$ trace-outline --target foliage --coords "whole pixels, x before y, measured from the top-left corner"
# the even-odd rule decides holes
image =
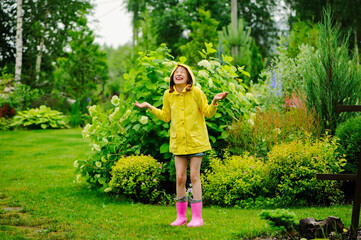
[[[300,20],[292,24],[292,29],[289,34],[289,39],[288,41],[289,45],[287,50],[287,54],[289,57],[294,58],[298,55],[300,51],[299,47],[302,45],[308,45],[314,48],[317,47],[317,43],[319,36],[319,30],[317,25],[313,24],[312,24],[308,21],[300,21]]]
[[[16,112],[24,110],[27,110],[33,105],[37,102],[43,93],[43,91],[36,88],[33,89],[32,90],[30,86],[23,84],[17,84],[14,89],[14,91],[5,96],[4,99],[0,98],[0,102],[2,101],[8,104],[10,108],[14,108]]]
[[[66,47],[69,42],[69,29],[74,29],[78,20],[82,14],[90,13],[91,5],[89,1],[77,0],[61,0],[55,1],[41,0],[35,1],[23,1],[23,54],[22,83],[28,85],[33,89],[36,88],[41,89],[48,93],[53,87],[53,81],[52,73],[54,69],[53,63],[60,57],[64,56]],[[16,21],[16,0],[2,0],[0,3],[0,10],[1,20],[0,25],[2,36],[0,39],[0,68],[4,67],[4,65],[8,66],[9,72],[15,72],[14,67],[15,63]],[[35,79],[36,71],[35,66],[38,54],[42,54],[41,65],[41,72],[39,81]],[[44,40],[43,52],[39,52],[39,47],[42,37]]]
[[[13,121],[13,119],[12,118],[8,118],[2,117],[0,115],[0,131],[7,131],[12,129],[13,127],[11,125]]]
[[[123,101],[116,96],[112,98],[113,107],[106,111],[99,105],[90,107],[89,112],[92,119],[91,124],[86,125],[82,135],[89,138],[94,147],[92,152],[86,160],[80,160],[79,166],[90,166],[82,171],[83,176],[87,176],[87,182],[91,185],[97,187],[102,186],[106,187],[110,179],[109,171],[119,157],[124,156],[144,154],[149,155],[164,162],[170,159],[169,146],[169,123],[165,123],[158,119],[154,115],[145,113],[141,110],[132,106],[135,100],[139,102],[149,102],[155,107],[161,108],[163,92],[169,88],[169,76],[176,63],[166,47],[163,45],[155,51],[141,52],[137,62],[137,68],[129,71],[124,77],[126,81],[124,85],[124,91],[128,93],[127,99]],[[227,123],[250,109],[255,103],[255,99],[251,96],[245,96],[245,89],[239,84],[239,80],[233,79],[238,76],[235,72],[236,68],[225,61],[231,59],[224,55],[225,65],[221,65],[216,59],[200,61],[200,66],[203,70],[194,71],[197,81],[196,85],[201,86],[209,99],[214,97],[215,93],[230,90],[231,93],[218,108],[218,113],[211,119],[207,121],[210,138],[215,149],[220,153],[226,143],[224,139],[227,135],[225,129]],[[102,160],[106,162],[102,170],[102,176],[106,179],[104,184],[99,183],[91,170],[95,163]],[[207,44],[207,50],[202,50],[202,54],[208,56],[209,52],[215,52],[211,44]],[[128,94],[132,89],[132,95]]]
[[[201,8],[198,10],[199,18],[199,22],[192,22],[191,26],[192,30],[189,37],[191,39],[186,44],[180,47],[181,52],[187,59],[187,63],[193,66],[203,59],[202,58],[199,53],[194,50],[198,49],[202,49],[205,41],[210,43],[217,44],[218,39],[217,28],[219,22],[212,18],[211,17],[211,11],[206,11]]]
[[[222,28],[222,32],[219,34],[220,40],[225,49],[228,49],[227,55],[231,52],[233,53],[231,55],[234,59],[235,64],[243,66],[246,65],[246,70],[251,64],[251,46],[254,39],[250,36],[251,32],[250,26],[246,31],[246,24],[243,18],[239,18],[236,30],[231,24]],[[236,51],[232,50],[236,49]]]
[[[213,118],[207,120],[208,133],[213,147],[218,154],[226,147],[227,143],[226,141],[228,136],[226,127],[233,121],[244,115],[248,115],[258,104],[258,100],[250,93],[246,93],[246,86],[240,76],[250,76],[248,72],[244,71],[244,67],[235,67],[231,65],[233,59],[228,56],[222,56],[222,65],[220,64],[220,60],[210,56],[211,54],[216,52],[211,43],[206,45],[206,49],[202,50],[201,54],[204,59],[197,64],[200,68],[198,72],[196,72],[197,85],[201,87],[208,99],[212,99],[214,95],[220,92],[229,92],[228,97],[220,102],[217,112]]]
[[[1,69],[0,84],[0,93],[4,93],[3,92],[6,86],[10,83],[13,78],[13,74],[11,74],[7,73],[7,68],[6,66]]]
[[[293,212],[286,209],[277,209],[275,210],[263,210],[260,215],[261,219],[269,220],[268,222],[271,226],[273,228],[276,230],[278,229],[285,230],[289,230],[293,228],[298,224],[295,218],[296,218],[296,214]]]
[[[65,94],[66,97],[80,101],[80,105],[90,97],[94,97],[97,89],[97,85],[99,85],[101,95],[103,95],[106,81],[108,78],[108,68],[105,53],[100,50],[98,44],[94,43],[94,33],[86,26],[87,22],[86,19],[83,19],[77,23],[80,25],[75,29],[69,31],[69,35],[71,36],[72,40],[70,44],[71,51],[67,53],[67,57],[58,58],[54,75],[56,80],[55,84],[56,88],[55,92]]]
[[[327,135],[322,138],[311,141],[307,139],[301,140],[297,140],[287,143],[281,143],[273,147],[272,151],[268,153],[269,178],[270,180],[269,186],[273,191],[274,197],[280,197],[284,205],[307,204],[324,204],[337,203],[342,200],[343,195],[340,189],[341,183],[336,181],[320,181],[316,179],[316,174],[319,173],[337,174],[341,172],[346,160],[338,155],[336,150],[337,146],[336,139],[332,139]]]
[[[123,45],[125,46],[120,46],[116,49],[111,48],[106,46],[101,49],[106,53],[107,57],[108,68],[108,72],[110,80],[106,83],[105,90],[105,96],[110,97],[114,95],[119,95],[125,93],[123,86],[125,81],[122,75],[130,71],[130,69],[136,65],[136,58],[133,53],[136,49],[132,49],[130,45]]]
[[[68,127],[66,117],[62,113],[55,110],[52,110],[44,105],[43,105],[38,108],[18,112],[14,117],[13,122],[10,126],[21,126],[31,128],[31,129],[36,128],[40,128],[44,129],[49,128],[63,128]]]
[[[109,185],[112,190],[111,191],[124,195],[129,199],[146,203],[157,203],[162,196],[161,183],[163,179],[164,169],[164,164],[157,162],[153,157],[141,155],[142,156],[136,156],[122,157],[112,168],[111,174],[112,176]]]
[[[230,3],[226,1],[216,0],[194,0],[176,1],[172,0],[156,1],[136,1],[130,0],[126,2],[129,11],[133,12],[133,19],[137,18],[140,22],[140,14],[148,10],[152,20],[151,24],[155,30],[154,36],[156,36],[157,44],[165,43],[172,50],[172,54],[177,57],[181,54],[179,47],[187,43],[187,37],[186,33],[192,30],[192,23],[199,22],[200,16],[198,9],[204,8],[205,11],[209,11],[214,19],[219,22],[218,30],[225,26],[229,25],[230,21]],[[252,36],[256,41],[257,45],[262,47],[260,50],[263,55],[269,54],[272,45],[277,33],[274,21],[271,15],[276,4],[276,0],[260,0],[256,2],[249,0],[238,1],[238,15],[243,17],[252,27]],[[141,34],[136,29],[136,36]],[[140,24],[138,23],[137,29]]]
[[[340,145],[337,150],[340,154],[344,155],[347,160],[347,164],[345,166],[345,172],[357,174],[358,164],[360,158],[360,154],[361,148],[360,150],[361,140],[361,116],[357,116],[347,120],[346,122],[342,123],[338,126],[336,130],[335,135],[339,140]]]
[[[225,158],[223,162],[220,159],[216,158],[210,160],[210,169],[206,170],[202,176],[203,200],[206,202],[222,206],[236,206],[234,205],[242,206],[244,200],[254,199],[259,196],[265,195],[266,191],[267,183],[264,178],[266,172],[266,165],[261,160],[251,156],[244,155],[242,156],[233,156]]]
[[[351,114],[339,113],[336,112],[336,105],[354,105],[359,101],[360,97],[361,78],[360,73],[357,69],[356,58],[356,53],[351,61],[348,54],[348,35],[343,40],[341,46],[339,46],[340,33],[336,27],[332,25],[332,18],[330,9],[324,11],[324,18],[323,23],[319,25],[320,31],[320,36],[318,44],[318,51],[309,59],[309,63],[304,66],[303,74],[305,81],[305,90],[308,108],[315,108],[320,116],[324,129],[329,129],[334,135],[337,125],[346,120]]]
[[[291,98],[287,97],[284,102],[284,109],[281,111],[277,109],[262,110],[258,109],[256,113],[252,113],[248,116],[242,117],[237,120],[233,121],[227,130],[229,138],[227,139],[230,151],[234,154],[243,154],[247,152],[263,157],[267,157],[267,153],[277,144],[283,142],[288,142],[296,139],[309,138],[307,137],[318,138],[320,135],[321,130],[319,120],[315,111],[308,111],[305,105],[296,94],[292,94]]]
[[[79,101],[75,101],[71,106],[71,109],[69,119],[69,123],[71,127],[85,126],[84,125],[85,120],[86,122],[86,115],[82,113]]]
[[[285,2],[294,14],[288,16],[290,25],[300,20],[305,21],[320,22],[322,19],[322,10],[326,7],[333,9],[335,17],[339,23],[340,30],[344,35],[351,31],[350,43],[351,41],[350,48],[353,48],[359,41],[361,34],[361,28],[360,24],[358,24],[361,20],[358,7],[360,3],[359,0],[339,1],[334,1],[316,0],[311,2],[307,0],[286,0]]]
[[[305,85],[303,73],[304,66],[307,65],[311,58],[313,58],[314,53],[314,49],[308,45],[303,45],[299,46],[299,53],[295,59],[288,56],[285,40],[284,38],[280,38],[277,49],[280,54],[271,61],[272,69],[262,72],[261,77],[265,80],[251,86],[251,90],[258,98],[262,107],[268,109],[273,108],[277,108],[281,109],[284,103],[284,99],[287,95],[289,96],[295,93],[299,96],[304,96],[304,85]]]

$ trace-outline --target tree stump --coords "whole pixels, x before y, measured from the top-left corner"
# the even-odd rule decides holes
[[[329,216],[327,219],[322,220],[318,221],[311,217],[307,218],[301,219],[299,223],[299,232],[301,237],[309,239],[318,238],[324,238],[328,236],[331,232],[335,232],[342,233],[344,228],[344,225],[338,217]]]

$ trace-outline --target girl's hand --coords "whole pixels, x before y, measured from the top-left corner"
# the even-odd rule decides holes
[[[217,101],[225,99],[228,94],[228,92],[222,92],[224,93],[220,93],[216,94],[212,102],[214,103],[212,104],[216,104]]]
[[[141,109],[148,108],[152,110],[152,106],[148,103],[146,102],[140,103],[139,104],[136,100],[134,104],[133,102],[133,105]]]

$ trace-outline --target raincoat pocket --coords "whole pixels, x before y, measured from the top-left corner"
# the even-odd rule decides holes
[[[176,142],[177,144],[177,135],[176,133],[172,133],[170,137],[170,149],[175,149],[177,145]]]

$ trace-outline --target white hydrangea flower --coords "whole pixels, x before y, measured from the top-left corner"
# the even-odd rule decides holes
[[[88,123],[84,128],[82,132],[83,138],[88,138],[90,136],[89,131],[92,126],[92,125]]]
[[[141,123],[145,125],[146,124],[148,123],[148,117],[146,116],[142,116],[140,120]]]
[[[104,191],[104,192],[108,192],[112,191],[112,188],[108,187],[110,188],[106,188]]]
[[[231,81],[229,84],[230,91],[235,92],[236,90],[235,86]]]
[[[212,66],[210,62],[207,60],[203,60],[199,62],[198,65],[198,66],[202,66],[206,68],[207,70],[211,70]]]
[[[99,168],[102,166],[101,162],[98,161],[94,164]]]
[[[114,111],[110,116],[109,114],[109,118],[112,122],[113,121],[115,120],[115,116],[119,111],[119,107],[116,107]]]
[[[91,106],[89,108],[89,112],[90,116],[94,117],[94,115],[97,111],[96,110],[96,105]]]
[[[76,178],[76,181],[79,183],[81,183],[81,175],[79,173]]]
[[[219,66],[217,67],[221,67],[221,64],[217,61],[212,61],[214,60],[210,61],[212,67]]]
[[[204,70],[200,70],[198,73],[199,76],[206,78],[210,77],[209,76],[208,72]]]
[[[208,80],[209,87],[212,88],[214,86],[213,83],[212,79],[210,77]]]
[[[101,149],[99,145],[97,144],[93,144],[94,149],[97,151],[101,151]]]
[[[102,138],[103,142],[107,144],[109,142],[106,138]]]
[[[96,174],[95,177],[96,178],[100,178],[101,175],[100,174]]]
[[[246,93],[246,97],[250,99],[254,99],[252,98],[254,97],[252,93]]]
[[[117,95],[114,95],[111,100],[111,102],[114,106],[118,106],[120,102],[120,101]]]
[[[131,112],[131,111],[129,108],[119,120],[119,122],[121,122],[125,120],[130,116]]]
[[[76,161],[75,160],[73,164],[74,166],[76,169],[79,165],[77,160]]]

